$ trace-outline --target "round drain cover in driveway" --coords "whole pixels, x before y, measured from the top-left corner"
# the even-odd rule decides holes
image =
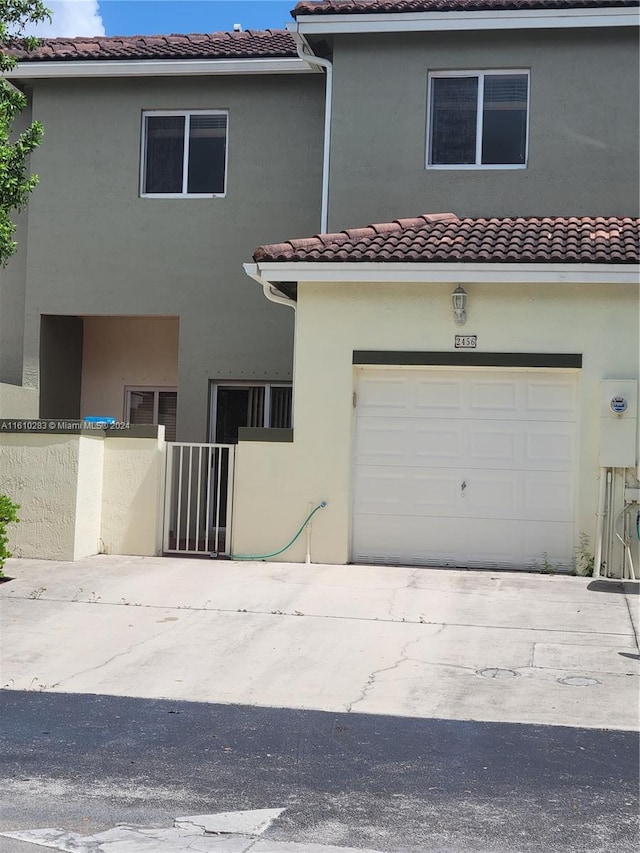
[[[501,679],[518,677],[519,673],[509,669],[497,668],[488,668],[477,671],[477,674],[486,678]]]
[[[583,687],[588,686],[592,686],[602,683],[594,678],[579,676],[570,676],[557,679],[559,683],[569,686]]]

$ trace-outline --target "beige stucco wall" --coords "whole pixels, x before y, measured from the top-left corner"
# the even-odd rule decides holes
[[[16,557],[58,560],[73,560],[101,552],[148,556],[157,554],[161,550],[164,461],[163,428],[159,428],[159,438],[105,438],[101,435],[12,434],[0,433],[0,491],[20,505],[20,523],[9,527],[9,548]]]
[[[0,418],[30,419],[38,417],[39,395],[37,390],[32,388],[6,383],[0,383]]]
[[[81,417],[92,415],[114,417],[118,420],[125,420],[125,386],[148,386],[175,387],[178,383],[178,363],[179,321],[177,317],[84,317]]]
[[[104,443],[103,437],[82,435],[78,441],[78,475],[76,491],[76,504],[73,560],[98,553],[100,549],[100,541],[102,506]]]
[[[76,555],[77,486],[79,477],[80,437],[72,435],[0,434],[0,491],[20,505],[18,525],[9,525],[9,548],[16,557],[74,560]],[[97,552],[97,539],[93,552]]]
[[[453,284],[299,284],[296,339],[294,433],[293,444],[241,442],[238,447],[233,544],[234,553],[260,554],[285,545],[306,515],[309,504],[326,500],[329,506],[315,517],[312,539],[312,559],[317,562],[344,563],[350,559],[350,537],[353,409],[352,402],[356,369],[352,365],[353,350],[454,351],[454,334],[461,330],[454,325],[450,297]],[[576,532],[585,531],[594,542],[598,479],[600,378],[638,377],[638,293],[636,285],[464,284],[468,294],[468,321],[463,332],[478,335],[478,352],[583,353],[583,366],[579,373],[579,473]],[[304,536],[287,554],[288,559],[303,560],[305,551]]]
[[[104,553],[148,556],[160,553],[162,545],[162,498],[164,486],[164,442],[162,434],[159,438],[146,439],[106,438],[104,442],[104,467],[102,501],[102,520],[101,531],[102,549]],[[164,427],[159,427],[159,433],[164,434]]]

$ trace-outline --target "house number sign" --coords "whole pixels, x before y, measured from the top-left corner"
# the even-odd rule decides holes
[[[455,349],[475,349],[477,346],[477,335],[455,335]]]

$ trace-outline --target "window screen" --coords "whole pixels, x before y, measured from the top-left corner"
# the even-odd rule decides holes
[[[431,79],[431,105],[430,118],[429,165],[526,165],[528,106],[528,75],[524,73],[498,74],[491,72],[478,72],[469,76],[453,75],[434,75]]]
[[[432,153],[431,162],[435,164],[474,164],[476,159],[476,138],[478,81],[476,77],[464,78],[458,77],[446,78],[433,78],[432,101]]]
[[[146,116],[146,159],[145,192],[150,193],[181,193],[183,180],[184,140],[185,116]]]
[[[227,115],[223,113],[187,113],[180,115],[165,115],[147,114],[144,118],[144,167],[143,194],[177,195],[224,194],[225,190]]]

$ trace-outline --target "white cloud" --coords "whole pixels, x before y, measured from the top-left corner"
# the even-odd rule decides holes
[[[99,9],[97,0],[45,0],[45,5],[51,12],[52,21],[30,26],[24,34],[46,37],[102,36],[106,35]]]

